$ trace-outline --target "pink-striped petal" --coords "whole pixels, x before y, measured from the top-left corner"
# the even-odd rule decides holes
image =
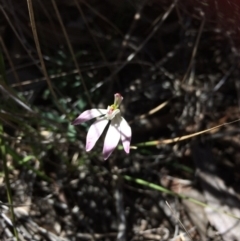
[[[72,123],[72,125],[76,125],[80,124],[89,120],[106,114],[107,112],[107,110],[105,109],[89,109],[91,110],[87,110],[80,114]]]
[[[94,146],[99,138],[103,132],[105,128],[109,121],[105,118],[104,117],[99,120],[96,121],[91,125],[87,134],[86,141],[86,151],[90,151]]]
[[[121,117],[120,128],[121,138],[123,147],[126,153],[129,153],[130,149],[130,145],[132,133],[131,128],[127,122],[123,117]]]
[[[112,153],[117,146],[119,142],[120,138],[120,133],[119,128],[120,118],[118,114],[115,118],[113,118],[111,122],[108,130],[104,141],[103,154],[104,160],[108,159],[108,158]]]

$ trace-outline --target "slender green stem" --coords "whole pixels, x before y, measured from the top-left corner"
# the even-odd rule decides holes
[[[16,237],[17,241],[19,240],[17,229],[15,227],[15,216],[13,206],[11,191],[9,176],[8,168],[7,164],[6,155],[6,149],[4,141],[4,139],[0,137],[0,145],[1,157],[2,157],[4,173],[6,186],[7,195],[9,206],[11,217],[13,225],[13,229],[15,237]],[[0,133],[3,134],[3,127],[4,126],[0,125]]]
[[[134,182],[140,185],[149,187],[150,188],[161,192],[187,200],[198,205],[202,207],[207,207],[212,209],[213,210],[226,215],[234,218],[240,220],[240,217],[238,217],[231,213],[220,210],[196,199],[195,199],[183,194],[179,194],[174,192],[159,185],[146,181],[142,179],[135,178],[125,175],[123,177],[125,180]]]
[[[0,158],[2,159],[3,163],[3,168],[6,185],[7,197],[8,200],[10,213],[13,225],[13,231],[17,241],[19,241],[18,233],[16,228],[15,227],[15,218],[13,206],[11,191],[9,176],[8,168],[7,163],[6,154],[7,154],[5,142],[3,136],[4,138],[4,133],[3,126],[4,125],[0,124]],[[0,51],[0,81],[4,83],[6,83],[6,78],[5,67],[2,55]]]

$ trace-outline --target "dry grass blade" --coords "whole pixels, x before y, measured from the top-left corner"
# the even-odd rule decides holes
[[[44,75],[48,85],[50,91],[55,101],[55,102],[59,109],[60,110],[64,113],[66,113],[60,105],[58,101],[58,99],[56,95],[52,86],[50,78],[49,78],[45,64],[42,53],[41,48],[38,37],[35,21],[33,8],[32,1],[33,0],[27,0],[29,14],[32,30],[35,43],[38,54],[40,61],[42,69],[43,75]]]
[[[202,131],[195,133],[183,136],[170,139],[167,139],[158,141],[153,141],[142,143],[137,144],[136,146],[149,146],[165,144],[169,144],[173,143],[178,142],[189,139],[196,136],[209,132],[210,132],[219,128],[223,126],[229,125],[240,121],[240,119],[237,119],[237,120],[230,122],[219,125]],[[135,146],[134,149],[136,148]]]
[[[15,67],[12,61],[8,51],[4,42],[1,36],[0,37],[0,42],[2,46],[2,48],[8,60],[9,64],[10,65],[15,78],[18,84],[20,84],[20,80],[18,75],[15,69]]]
[[[112,71],[112,70],[106,57],[97,40],[91,30],[87,20],[81,6],[77,0],[74,0],[78,10],[83,20],[87,27],[88,31],[90,34],[99,52],[101,56],[104,61],[104,64],[108,64],[107,65],[109,69],[111,73]]]
[[[36,61],[29,50],[28,50],[26,46],[23,42],[21,38],[16,30],[16,29],[10,19],[3,7],[0,4],[0,8],[3,14],[7,21],[14,33],[17,38],[28,55],[36,66],[39,68],[39,67]]]
[[[57,6],[55,0],[51,0],[52,3],[55,11],[57,15],[58,20],[60,24],[65,38],[70,52],[74,62],[75,66],[78,71],[78,73],[80,77],[83,87],[88,99],[89,105],[92,106],[92,103],[91,98],[89,92],[87,88],[84,80],[79,66],[76,59],[73,48],[69,39],[67,32],[65,28]]]
[[[79,10],[79,14],[80,13],[83,20],[86,25],[89,32],[95,44],[96,45],[99,52],[102,58],[105,62],[106,64],[107,62],[107,60],[99,44],[91,30],[87,20],[81,7],[78,1],[76,0],[74,0],[78,10]]]
[[[93,65],[91,63],[89,64],[84,65],[84,68],[83,66],[82,71],[85,71],[99,69],[107,67],[111,68],[112,67],[117,66],[122,64],[122,62],[119,62],[115,63],[105,63],[91,66]],[[31,79],[23,81],[20,82],[22,83],[15,83],[11,84],[11,87],[15,87],[28,85],[34,83],[36,83],[42,81],[46,81],[46,78],[44,77],[40,77],[42,78]],[[62,72],[58,74],[52,74],[48,76],[52,79],[50,80],[62,77],[66,77],[72,75],[78,74],[78,70],[76,69],[66,72]],[[148,63],[139,63],[141,64],[149,66]],[[140,62],[133,62],[133,64],[138,63]]]
[[[161,141],[159,141],[159,144],[169,144],[175,142],[181,141],[197,136],[214,130],[219,128],[223,126],[229,125],[240,121],[240,119],[230,122],[219,125],[202,131],[188,135],[187,135],[180,137],[179,137],[172,139]]]
[[[180,220],[180,219],[175,216],[177,215],[174,215],[174,211],[168,202],[166,200],[166,204],[168,208],[169,208],[171,212],[174,217],[175,220],[176,218],[176,220],[181,226],[186,233],[190,240],[192,241],[191,235],[190,234],[183,224]]]
[[[28,111],[32,113],[34,113],[34,111],[26,104],[11,92],[11,90],[5,86],[0,82],[0,90],[12,99],[18,104]]]
[[[89,4],[85,1],[83,1],[81,2],[85,5],[101,19],[107,23],[109,25],[116,31],[121,35],[123,36],[123,34],[119,28],[118,28],[110,21],[104,16],[97,11]]]
[[[186,72],[182,80],[182,83],[184,83],[190,72],[194,63],[194,60],[196,56],[199,43],[202,33],[205,23],[206,19],[205,18],[204,13],[200,14],[202,15],[202,22],[199,29],[198,33],[193,49],[191,58]]]
[[[1,70],[0,77],[0,91],[5,94],[12,99],[18,104],[28,111],[32,113],[34,113],[32,109],[18,97],[12,89],[8,87],[7,82],[5,78],[5,72],[3,59],[1,54],[0,59]]]
[[[139,8],[135,14],[132,22],[127,33],[126,33],[122,42],[121,48],[118,55],[117,60],[121,59],[123,52],[124,48],[127,47],[130,39],[130,37],[137,23],[141,17],[141,12],[143,9],[146,2],[147,1],[143,1],[143,4],[142,2]]]
[[[167,10],[163,15],[161,20],[159,22],[153,29],[152,31],[147,37],[139,46],[135,51],[128,56],[126,60],[120,67],[115,70],[113,74],[110,75],[107,79],[103,81],[98,83],[95,87],[91,89],[91,92],[93,92],[104,84],[109,81],[125,67],[141,50],[146,44],[154,35],[160,27],[170,14],[176,5],[178,0],[174,0],[173,2]]]
[[[169,104],[169,101],[166,101],[156,107],[152,109],[148,112],[146,114],[142,114],[142,115],[136,117],[135,120],[141,119],[144,119],[149,116],[154,114],[159,111],[167,105]],[[131,124],[134,120],[133,120],[129,122]]]
[[[140,116],[140,117],[138,118],[143,119],[150,115],[154,114],[159,111],[166,106],[169,102],[170,101],[165,101],[167,102],[164,102],[151,110],[147,113]]]

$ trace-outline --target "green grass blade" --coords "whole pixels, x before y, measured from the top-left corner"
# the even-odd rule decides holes
[[[178,198],[187,200],[200,206],[205,207],[211,208],[211,209],[220,213],[222,213],[234,218],[240,220],[240,217],[235,216],[234,214],[223,211],[210,206],[207,204],[185,195],[176,193],[159,185],[146,181],[142,179],[134,178],[127,175],[122,176],[125,180],[134,182],[140,185],[145,186],[152,189],[159,191],[163,193],[178,197]]]

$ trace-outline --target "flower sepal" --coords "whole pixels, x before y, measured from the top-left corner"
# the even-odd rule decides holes
[[[87,134],[86,141],[86,151],[90,151],[93,148],[109,122],[110,124],[104,141],[103,152],[103,156],[106,161],[109,157],[117,146],[121,138],[123,148],[127,154],[130,152],[130,145],[132,133],[131,128],[126,121],[121,115],[119,107],[123,99],[123,98],[118,92],[114,96],[114,104],[110,106],[106,109],[96,109],[86,110],[75,119],[72,123],[74,125],[82,124],[83,123],[94,118],[98,119],[91,125]]]

